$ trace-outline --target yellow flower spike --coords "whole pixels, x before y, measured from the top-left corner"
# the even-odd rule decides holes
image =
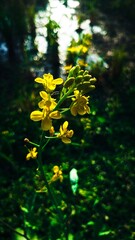
[[[44,74],[43,77],[43,78],[38,77],[38,78],[35,79],[35,82],[43,84],[44,87],[47,93],[54,91],[56,87],[56,85],[59,85],[63,83],[63,79],[61,78],[54,79],[53,76],[53,74],[52,76],[49,72],[48,74]]]
[[[30,158],[34,159],[38,158],[37,157],[38,152],[36,150],[38,149],[34,147],[34,149],[33,147],[30,151],[29,149],[29,152],[26,156],[26,160],[30,160]]]
[[[72,98],[73,103],[71,105],[70,110],[72,115],[75,116],[78,114],[81,115],[83,115],[87,113],[90,113],[90,109],[88,105],[89,102],[88,99],[90,97],[82,96],[81,93],[77,90],[74,91],[74,96],[76,97]]]
[[[60,180],[61,183],[63,180],[62,170],[61,170],[57,165],[53,167],[53,172],[54,174],[50,181],[50,183],[55,181]]]
[[[73,130],[69,130],[67,129],[68,127],[68,123],[69,125],[68,121],[66,121],[62,124],[64,125],[61,125],[59,131],[60,131],[57,135],[58,138],[61,138],[62,142],[67,144],[70,143],[71,143],[71,139],[69,139],[73,136],[74,132]]]

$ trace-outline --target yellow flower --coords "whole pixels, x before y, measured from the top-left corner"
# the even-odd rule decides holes
[[[34,147],[34,149],[33,147],[30,151],[29,149],[29,152],[26,156],[26,160],[30,160],[30,158],[34,159],[38,157],[37,156],[38,152],[36,150],[38,149]]]
[[[57,110],[53,111],[54,107],[54,102],[51,103],[49,100],[44,107],[42,111],[37,110],[32,112],[30,115],[30,119],[34,121],[41,121],[41,126],[42,130],[47,131],[51,129],[52,125],[52,119],[60,119],[61,117],[61,115],[59,111]]]
[[[51,98],[50,94],[48,94],[44,91],[42,91],[39,93],[42,98],[42,99],[38,104],[39,108],[43,109],[45,106],[50,104],[50,110],[52,110],[56,107],[57,103],[56,104],[55,99]]]
[[[53,167],[53,172],[54,174],[52,178],[51,179],[50,183],[55,181],[60,180],[61,183],[63,180],[62,171],[57,165]]]
[[[74,53],[78,53],[76,54],[81,53],[86,53],[88,50],[89,49],[85,46],[81,44],[80,45],[74,46],[68,48],[68,51],[74,54]]]
[[[49,72],[48,74],[44,74],[43,77],[43,78],[38,77],[38,78],[35,79],[35,82],[43,84],[44,88],[45,88],[46,92],[49,92],[47,93],[54,91],[56,87],[56,85],[59,85],[63,83],[63,79],[61,78],[53,79],[53,74],[52,76]]]
[[[84,96],[82,96],[78,90],[75,90],[74,92],[75,98],[72,98],[73,102],[73,104],[71,104],[70,110],[72,115],[75,116],[78,114],[81,115],[83,115],[87,113],[90,113],[90,109],[88,105],[89,101],[88,102],[88,97]]]
[[[70,139],[73,135],[74,134],[73,130],[69,130],[67,129],[68,125],[68,121],[66,121],[62,124],[64,125],[61,125],[59,131],[61,132],[56,135],[58,136],[56,137],[61,138],[62,142],[67,144],[70,143],[71,143],[71,139]]]
[[[77,63],[79,64],[77,65],[84,67],[88,66],[88,65],[83,59],[79,59]]]
[[[68,72],[72,67],[72,64],[64,66],[64,70]]]
[[[60,119],[61,117],[61,116],[60,112],[56,110],[57,111],[51,111],[53,112],[48,111],[45,107],[42,112],[38,110],[37,111],[33,111],[30,116],[31,120],[36,121],[41,121],[41,128],[45,131],[47,131],[51,129],[52,125],[52,119]]]

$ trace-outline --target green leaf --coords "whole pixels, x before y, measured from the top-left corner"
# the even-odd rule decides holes
[[[88,221],[90,222],[87,222],[88,227],[89,226],[92,226],[96,223],[92,221]]]
[[[101,232],[97,235],[101,236],[108,235],[113,231],[109,230],[107,231]]]
[[[23,212],[28,213],[29,212],[27,208],[20,206],[22,207],[20,207]]]
[[[97,198],[94,202],[93,206],[97,205],[99,203],[100,199]]]
[[[98,121],[101,123],[105,123],[106,121],[107,120],[103,117],[97,117]]]

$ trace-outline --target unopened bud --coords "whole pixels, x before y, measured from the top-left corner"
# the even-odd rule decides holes
[[[80,68],[77,64],[76,66],[75,66],[70,69],[68,77],[76,77],[78,75]]]
[[[76,84],[80,83],[83,79],[83,76],[79,75],[75,78],[75,80]]]
[[[91,76],[92,75],[86,74],[88,75],[84,75],[84,80],[86,81],[90,80]]]
[[[97,81],[96,78],[91,78],[90,81],[91,84],[93,84]]]
[[[68,78],[64,83],[63,86],[66,88],[70,87],[73,83],[75,79],[74,77],[72,77]]]
[[[88,82],[84,82],[86,83],[82,83],[77,86],[77,89],[83,93],[84,94],[90,92],[90,91],[95,89],[95,85],[92,85]]]
[[[89,74],[88,70],[85,70],[84,72],[84,76],[85,75]]]
[[[25,138],[24,141],[25,142],[29,143],[31,141],[27,138]]]
[[[84,74],[84,70],[80,70],[78,74],[79,75],[83,75]]]

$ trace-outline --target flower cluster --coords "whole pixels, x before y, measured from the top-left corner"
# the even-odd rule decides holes
[[[59,132],[55,132],[54,125],[53,123],[54,119],[62,119],[62,112],[69,110],[72,116],[90,114],[89,100],[89,96],[84,95],[91,90],[95,88],[94,82],[95,84],[96,79],[89,75],[88,71],[81,70],[79,65],[69,68],[69,72],[66,81],[61,78],[54,79],[50,73],[43,75],[43,78],[37,77],[34,82],[41,84],[43,86],[43,90],[39,92],[41,99],[38,104],[39,110],[32,111],[30,115],[30,119],[34,121],[41,121],[41,127],[43,131],[48,131],[50,135],[47,137],[61,139],[63,143],[71,143],[71,139],[74,133],[74,130],[68,130],[69,121],[65,121],[59,128]],[[57,100],[52,97],[54,92],[56,89],[57,85],[61,85],[61,89],[59,92],[59,96]],[[68,97],[69,106],[66,110],[62,108],[63,104],[67,99]]]

